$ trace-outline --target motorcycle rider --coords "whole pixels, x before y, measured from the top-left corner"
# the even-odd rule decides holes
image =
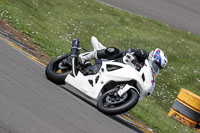
[[[87,52],[79,55],[79,60],[81,63],[82,64],[87,64],[89,60],[94,59],[102,59],[115,60],[121,62],[131,63],[135,65],[136,68],[139,72],[142,67],[143,67],[145,63],[145,59],[147,59],[151,61],[158,66],[159,70],[163,68],[167,65],[168,61],[167,57],[161,49],[157,48],[149,53],[143,49],[137,49],[127,48],[126,51],[122,51],[117,48],[113,47],[109,47],[107,48],[103,46],[100,42],[97,42],[104,47],[103,48],[103,49],[91,51],[92,52]]]

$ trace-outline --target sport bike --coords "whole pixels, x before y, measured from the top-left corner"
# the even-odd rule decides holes
[[[143,97],[147,97],[151,95],[154,89],[154,82],[153,73],[154,65],[147,58],[143,67],[138,71],[135,66],[131,61],[131,57],[128,53],[123,57],[123,61],[119,62],[115,60],[96,59],[90,63],[85,64],[81,64],[78,59],[81,49],[87,51],[86,49],[80,47],[80,40],[74,39],[72,42],[71,53],[68,53],[61,55],[50,61],[46,68],[45,72],[47,79],[59,85],[67,83],[71,85],[92,99],[97,101],[97,106],[98,110],[108,115],[115,115],[126,112],[132,108],[136,105],[138,101],[142,101]],[[94,36],[91,40],[94,51],[107,48],[101,44]]]

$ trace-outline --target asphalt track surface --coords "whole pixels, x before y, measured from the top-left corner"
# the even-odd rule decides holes
[[[167,24],[174,27],[179,28],[187,32],[192,32],[196,34],[200,35],[200,0],[99,0],[101,1],[120,8],[123,9],[127,10],[134,13],[149,17],[158,20]]]
[[[115,116],[111,117],[105,115],[101,113],[94,107],[93,103],[88,104],[87,102],[73,94],[67,89],[74,89],[69,86],[58,86],[47,80],[44,74],[44,67],[34,62],[9,45],[4,40],[0,39],[0,132],[3,133],[120,133],[124,132],[129,133],[140,132],[136,129],[126,124]]]

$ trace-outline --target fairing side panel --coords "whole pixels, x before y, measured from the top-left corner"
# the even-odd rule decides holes
[[[79,71],[76,77],[69,75],[68,75],[64,81],[70,84],[82,92],[94,99],[97,99],[98,96],[103,87],[109,82],[112,81],[118,82],[125,81],[129,81],[133,79],[141,83],[141,88],[139,88],[141,93],[141,98],[144,92],[143,93],[144,86],[142,86],[142,79],[138,72],[133,68],[132,67],[121,63],[109,61],[105,62],[104,61],[100,70],[97,74],[93,75],[85,76],[80,72]],[[113,71],[107,71],[106,69],[106,65],[109,64],[121,66],[121,68]],[[98,75],[99,77],[97,84],[95,80]],[[89,82],[90,79],[93,83],[93,85],[92,86]]]
[[[70,75],[67,76],[65,80],[65,82],[69,83],[70,84],[85,94],[94,99],[98,99],[97,98],[103,86],[104,85],[99,82],[96,84],[92,86],[89,82],[87,78],[80,72],[79,71],[76,77],[74,77]],[[100,78],[99,80],[101,80]]]

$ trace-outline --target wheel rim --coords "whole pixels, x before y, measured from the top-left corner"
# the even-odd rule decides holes
[[[64,69],[68,69],[70,67],[66,65],[65,64],[64,62],[60,62],[58,65],[58,68],[62,70]]]
[[[61,59],[56,62],[52,69],[55,73],[61,74],[69,71],[70,69],[71,71],[71,66],[67,63],[71,60],[69,59],[66,57],[64,58],[66,58],[68,59]]]
[[[126,103],[126,102],[129,98],[129,97],[128,93],[123,94],[121,97],[118,95],[116,90],[109,92],[108,93],[103,99],[103,106],[107,108],[114,108],[120,106],[125,103]]]
[[[117,95],[118,96],[111,95],[107,95],[105,98],[105,100],[107,103],[115,105],[123,102],[128,96],[128,94],[126,93],[120,97]]]

